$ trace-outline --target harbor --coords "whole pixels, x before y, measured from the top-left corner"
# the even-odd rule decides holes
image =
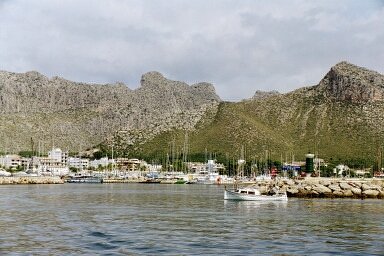
[[[237,188],[242,188],[246,191],[258,191],[261,195],[270,194],[274,189],[283,192],[285,197],[316,198],[357,198],[361,199],[370,198],[384,199],[384,179],[379,175],[369,178],[364,176],[368,172],[362,172],[363,176],[357,177],[361,172],[354,171],[343,165],[338,165],[334,170],[333,177],[321,177],[321,163],[325,164],[321,159],[315,158],[314,154],[307,154],[305,163],[283,163],[280,167],[272,166],[262,166],[262,173],[255,171],[261,166],[251,165],[252,172],[245,171],[246,161],[241,159],[237,161],[236,171],[228,171],[225,165],[209,158],[206,162],[187,162],[183,163],[184,170],[177,170],[174,165],[168,164],[164,167],[158,164],[148,164],[145,160],[122,158],[113,159],[104,158],[92,160],[84,158],[69,157],[68,153],[58,148],[54,148],[48,152],[48,156],[28,158],[24,158],[17,155],[7,155],[0,157],[0,163],[3,168],[0,172],[0,185],[19,184],[32,184],[97,183],[101,184],[122,183],[193,185],[213,185]]]
[[[176,180],[156,180],[159,182],[148,182],[143,178],[130,178],[132,179],[113,178],[97,179],[93,176],[90,180],[85,179],[81,179],[69,181],[58,176],[22,176],[18,177],[0,177],[0,185],[20,185],[43,184],[85,183],[103,183],[107,184],[118,183],[127,183],[131,184],[136,183],[149,183],[163,185],[169,185],[173,184],[178,185],[185,184],[185,186],[190,186],[213,185],[221,187],[231,187],[235,185],[242,187],[256,188],[263,193],[268,193],[270,189],[277,188],[281,191],[285,191],[288,197],[309,198],[347,198],[364,199],[369,198],[384,199],[384,180],[380,179],[353,179],[331,178],[319,178],[291,179],[279,178],[271,180],[254,180],[240,181],[236,183],[217,184],[189,183],[185,182],[181,183]]]

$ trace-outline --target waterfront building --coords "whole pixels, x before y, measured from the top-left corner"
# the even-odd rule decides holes
[[[208,160],[208,162],[207,163],[195,162],[188,162],[187,164],[189,172],[197,174],[206,173],[224,173],[225,169],[225,168],[224,164],[220,163],[216,163],[215,160]]]
[[[53,148],[52,150],[48,152],[48,158],[53,159],[57,162],[59,162],[63,164],[67,164],[68,159],[68,155],[69,155],[68,151],[65,152],[63,151],[59,148]]]
[[[33,166],[37,169],[37,173],[40,175],[64,176],[69,174],[69,169],[67,164],[68,156],[68,152],[64,152],[60,149],[59,148],[55,148],[48,152],[48,157],[33,157]]]
[[[69,157],[67,163],[68,163],[68,167],[71,168],[71,167],[74,168],[81,170],[85,170],[89,168],[89,159],[85,158]]]
[[[150,172],[160,172],[162,169],[162,165],[156,164],[148,164],[147,166],[149,167],[147,168],[149,171]]]
[[[108,159],[108,157],[104,157],[100,159],[94,159],[96,160],[89,161],[89,167],[94,169],[98,169],[100,167],[104,168],[108,166],[109,164],[113,164],[115,162],[111,160],[113,159]]]
[[[2,166],[7,169],[16,169],[20,166],[26,169],[29,164],[30,160],[30,159],[22,157],[18,155],[13,154],[11,155],[0,156],[0,166]]]
[[[148,165],[144,160],[140,160],[135,158],[130,159],[126,158],[117,158],[116,161],[116,167],[122,171],[135,171],[146,170],[148,169]]]

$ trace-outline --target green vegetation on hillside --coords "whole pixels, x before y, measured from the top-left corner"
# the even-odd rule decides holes
[[[215,115],[209,115],[199,123],[193,131],[176,130],[163,133],[151,140],[141,145],[135,150],[131,150],[129,154],[151,159],[156,159],[160,162],[172,153],[172,144],[178,157],[182,155],[185,142],[185,133],[188,132],[188,160],[201,160],[206,159],[206,151],[224,164],[240,158],[241,148],[245,149],[245,157],[248,162],[265,159],[266,151],[271,159],[275,161],[286,161],[287,156],[294,157],[296,161],[304,160],[306,153],[311,152],[331,163],[344,163],[357,168],[361,168],[373,166],[376,160],[377,148],[384,145],[384,134],[374,129],[367,120],[371,118],[383,122],[379,117],[372,117],[369,113],[362,111],[365,107],[360,105],[320,100],[308,97],[304,94],[291,94],[293,95],[275,96],[262,100],[252,100],[235,103],[224,102],[220,104],[219,108]],[[380,108],[384,114],[384,104],[377,104],[374,108]],[[373,127],[378,127],[376,122]]]

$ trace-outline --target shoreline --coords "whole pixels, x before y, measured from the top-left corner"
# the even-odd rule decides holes
[[[348,179],[342,178],[310,178],[298,179],[278,178],[274,180],[266,180],[247,182],[237,184],[240,186],[255,186],[262,192],[267,192],[274,187],[287,192],[288,197],[307,198],[353,198],[360,199],[371,198],[384,199],[384,179],[377,179],[373,178],[367,179],[352,178]],[[65,180],[57,176],[25,176],[13,177],[0,177],[0,185],[19,185],[42,184],[64,184]],[[124,180],[120,179],[105,179],[102,183],[140,183],[143,179],[128,179]],[[219,186],[230,186],[233,184],[221,184]],[[172,184],[170,183],[159,183],[162,184]]]

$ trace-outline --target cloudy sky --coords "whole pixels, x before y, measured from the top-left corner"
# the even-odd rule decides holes
[[[343,60],[384,73],[384,1],[374,0],[324,0],[320,1],[298,0],[121,0],[35,0],[0,0],[0,70],[19,72],[35,70],[49,77],[58,76],[75,81],[98,83],[124,82],[131,89],[137,88],[142,74],[156,69],[169,79],[183,81],[191,84],[202,81],[213,83],[219,96],[225,100],[236,101],[253,96],[256,90],[275,90],[287,92],[303,86],[317,84],[330,67]]]

